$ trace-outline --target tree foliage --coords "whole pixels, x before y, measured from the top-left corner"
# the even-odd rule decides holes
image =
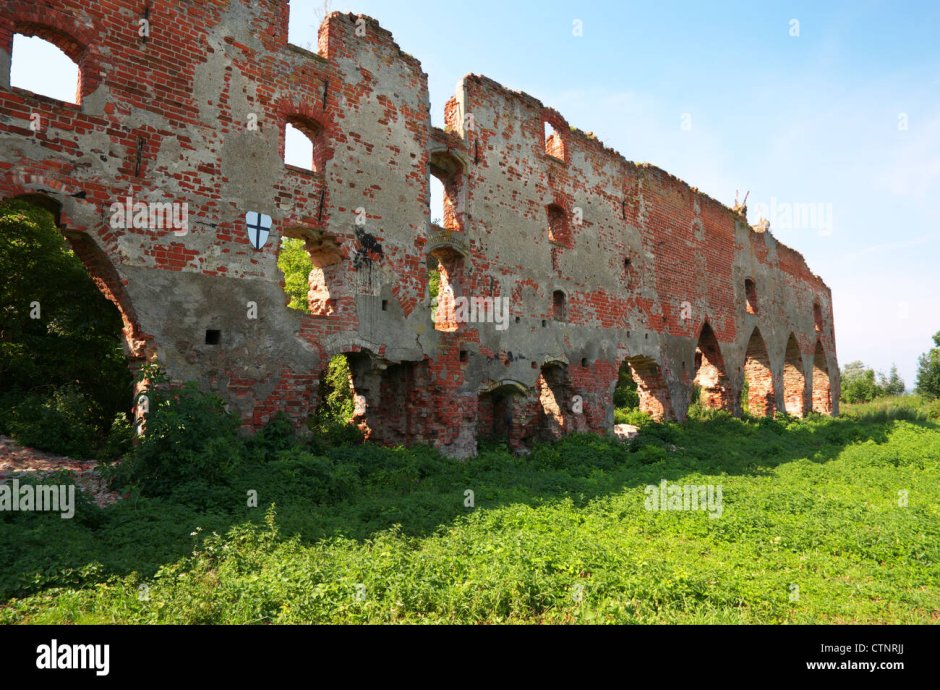
[[[633,378],[631,369],[628,363],[624,363],[619,370],[618,381],[613,396],[613,400],[615,408],[624,408],[631,409],[639,407],[639,400],[638,387]]]
[[[933,340],[936,346],[919,358],[916,385],[918,393],[931,400],[940,398],[940,331],[933,336]]]
[[[904,394],[906,389],[905,383],[898,373],[897,366],[892,364],[891,368],[887,377],[882,373],[878,374],[879,387],[886,396],[899,396]]]
[[[841,401],[847,403],[866,403],[881,397],[903,395],[905,391],[905,384],[899,375],[896,366],[892,366],[887,376],[868,367],[861,361],[853,361],[844,366],[841,377]]]
[[[325,374],[321,383],[321,404],[317,414],[321,417],[342,424],[346,424],[352,419],[354,412],[354,404],[351,380],[352,376],[347,357],[343,355],[336,355],[330,361]]]
[[[290,299],[288,307],[304,312],[308,311],[309,276],[313,268],[312,260],[306,250],[304,240],[284,237],[278,260],[278,266],[285,276],[285,284],[284,289]]]
[[[130,408],[131,380],[122,343],[122,319],[116,307],[102,295],[57,228],[52,212],[23,200],[0,202],[0,338],[0,432],[27,438],[36,447],[55,452],[90,453],[88,428],[63,436],[54,428],[78,423],[79,419],[100,435],[106,433],[117,413]]]

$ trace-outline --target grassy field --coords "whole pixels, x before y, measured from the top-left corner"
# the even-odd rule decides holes
[[[935,623],[940,621],[940,428],[913,400],[850,409],[841,419],[739,420],[723,416],[677,425],[649,425],[632,447],[591,436],[571,437],[558,444],[537,446],[529,457],[517,458],[494,446],[469,463],[448,462],[429,449],[382,449],[368,446],[312,448],[296,445],[267,451],[217,483],[190,481],[159,498],[134,496],[104,510],[83,503],[72,521],[49,515],[4,513],[0,518],[0,623]],[[723,494],[720,518],[703,511],[648,511],[646,486],[669,484],[718,486]],[[250,491],[257,491],[258,507],[247,507]]]

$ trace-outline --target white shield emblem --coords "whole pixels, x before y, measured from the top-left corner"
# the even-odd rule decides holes
[[[249,240],[256,250],[261,250],[267,242],[272,225],[272,218],[268,215],[250,211],[246,213],[246,227]]]

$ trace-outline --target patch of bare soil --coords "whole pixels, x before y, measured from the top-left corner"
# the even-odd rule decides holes
[[[97,461],[82,461],[35,450],[18,445],[8,437],[0,436],[0,482],[17,477],[28,476],[32,474],[42,475],[64,470],[72,474],[77,485],[101,507],[105,507],[114,503],[122,497],[117,492],[111,491],[97,470]]]

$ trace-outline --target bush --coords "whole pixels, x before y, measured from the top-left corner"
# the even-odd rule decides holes
[[[275,415],[262,430],[255,435],[247,444],[249,449],[256,458],[263,460],[271,460],[278,452],[289,449],[297,443],[297,435],[292,423],[285,413],[281,412]]]
[[[308,427],[315,433],[311,446],[315,452],[323,452],[327,447],[356,445],[363,442],[363,433],[351,423],[355,410],[352,385],[352,374],[347,356],[337,355],[332,357],[320,383],[320,404]]]
[[[122,458],[133,449],[134,429],[126,413],[120,413],[115,416],[106,440],[104,444],[97,454],[99,459],[107,461]]]
[[[934,420],[940,420],[940,399],[936,399],[924,404],[924,410],[928,418]]]
[[[199,391],[195,384],[189,383],[181,389],[167,390],[156,388],[149,391],[149,411],[146,417],[145,431],[137,445],[118,469],[116,477],[119,483],[138,486],[144,495],[165,495],[184,481],[198,479],[211,482],[224,481],[242,461],[244,446],[236,435],[240,422],[226,411],[222,402],[218,397]]]
[[[48,395],[33,393],[26,396],[12,409],[6,424],[13,439],[19,443],[36,449],[77,458],[91,458],[98,441],[98,431],[95,424],[97,409],[95,402],[73,385],[66,385],[55,389]]]
[[[345,447],[359,445],[364,442],[364,436],[361,430],[355,425],[329,420],[314,420],[310,425],[310,429],[315,433],[309,443],[311,450],[317,453],[324,453],[328,448],[337,447]]]
[[[614,412],[614,418],[615,424],[628,424],[642,428],[654,423],[652,418],[649,414],[638,409],[625,409],[617,408]]]
[[[318,418],[322,421],[332,421],[343,424],[347,423],[352,419],[355,409],[351,384],[352,375],[348,360],[344,355],[338,355],[331,358],[321,384],[321,404],[317,412]]]
[[[298,449],[280,452],[276,461],[269,466],[271,485],[289,487],[286,493],[296,496],[301,495],[312,504],[335,503],[352,495],[360,479],[355,467],[351,465],[337,465],[329,458],[317,456]]]
[[[629,364],[625,363],[621,366],[618,375],[618,381],[613,396],[613,401],[615,408],[637,408],[639,404],[638,386],[632,377],[632,372]]]

